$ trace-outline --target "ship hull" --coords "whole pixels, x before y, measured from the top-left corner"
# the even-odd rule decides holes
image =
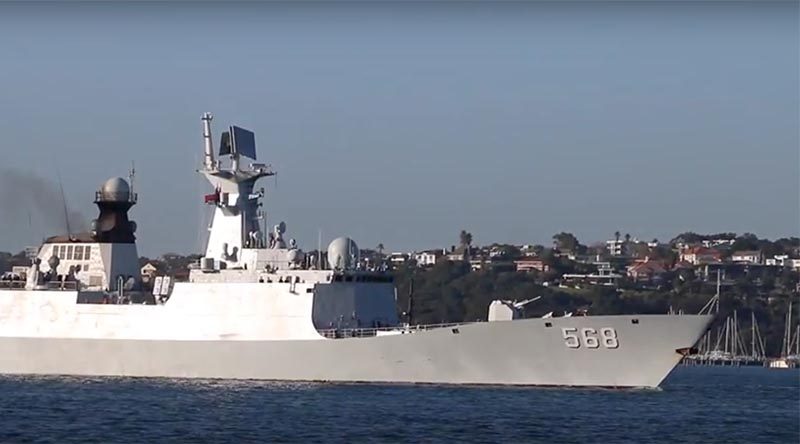
[[[478,384],[507,385],[628,387],[657,387],[683,357],[680,350],[692,347],[707,329],[712,317],[695,315],[635,315],[631,316],[598,316],[471,323],[393,335],[358,338],[304,340],[167,340],[13,337],[0,337],[0,374],[19,374],[242,379],[389,383]],[[593,333],[613,329],[616,342],[584,343],[579,334],[586,329]],[[577,331],[578,339],[568,337]]]

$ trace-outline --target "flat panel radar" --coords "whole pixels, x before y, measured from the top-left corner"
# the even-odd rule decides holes
[[[236,154],[256,160],[256,156],[255,137],[254,132],[235,126],[231,126],[228,131],[222,133],[220,142],[219,155],[231,155]]]
[[[226,131],[221,134],[221,138],[219,150],[219,154],[220,156],[224,155],[228,155],[232,154],[230,132]]]
[[[256,154],[255,137],[254,132],[235,126],[231,126],[230,131],[231,145],[233,152],[251,159],[256,160]]]

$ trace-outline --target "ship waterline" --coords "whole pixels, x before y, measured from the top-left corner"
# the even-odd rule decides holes
[[[357,338],[281,341],[267,340],[219,340],[215,341],[33,338],[0,338],[0,373],[61,375],[202,378],[352,382],[628,387],[657,387],[683,357],[679,350],[690,347],[701,337],[712,317],[699,315],[638,315],[634,316],[599,316],[470,323],[399,334]],[[614,329],[619,344],[614,348],[570,347],[564,333],[573,329]]]

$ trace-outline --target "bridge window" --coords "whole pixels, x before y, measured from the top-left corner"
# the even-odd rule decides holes
[[[70,245],[67,247],[67,251],[65,259],[70,260],[74,259],[73,258],[73,247],[74,246]]]
[[[92,247],[90,246],[86,246],[84,251],[84,255],[83,260],[90,260],[91,258],[91,253]]]
[[[83,260],[83,246],[79,245],[75,246],[74,254],[74,258],[77,260]]]

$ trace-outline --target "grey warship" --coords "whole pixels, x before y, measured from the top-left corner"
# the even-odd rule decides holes
[[[397,316],[395,288],[390,274],[380,270],[365,270],[358,266],[359,249],[353,240],[343,236],[329,243],[325,256],[308,254],[287,236],[284,222],[269,230],[262,224],[264,189],[256,186],[258,179],[275,174],[270,166],[256,161],[255,134],[234,125],[222,133],[218,151],[212,140],[211,113],[203,114],[203,165],[199,171],[211,185],[202,200],[214,210],[205,253],[185,282],[176,282],[169,276],[157,276],[152,289],[144,290],[139,273],[135,226],[127,214],[139,200],[126,179],[110,178],[94,196],[100,213],[88,233],[51,237],[44,242],[23,281],[0,289],[0,373],[187,378],[222,378],[294,381],[628,387],[657,387],[703,335],[712,319],[711,315],[673,315],[574,316],[521,319],[517,305],[510,301],[493,301],[486,321],[441,325],[407,325]]]

